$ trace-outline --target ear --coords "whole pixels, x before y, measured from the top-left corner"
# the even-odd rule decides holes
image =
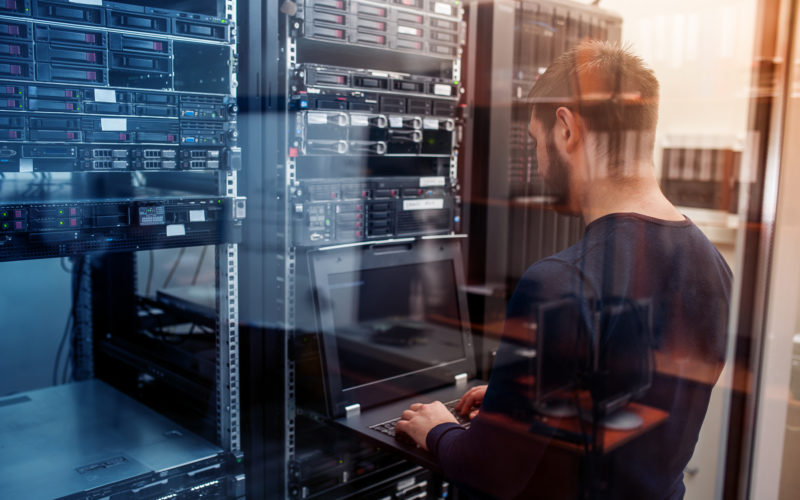
[[[553,132],[555,142],[568,154],[574,153],[582,141],[582,132],[579,117],[566,107],[559,107],[556,111],[556,123]]]

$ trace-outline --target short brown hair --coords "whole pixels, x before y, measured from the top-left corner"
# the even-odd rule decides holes
[[[580,116],[588,130],[600,133],[605,132],[610,134],[609,153],[619,153],[622,132],[638,132],[647,137],[651,155],[658,115],[659,84],[652,70],[626,47],[603,41],[585,41],[559,56],[538,79],[529,94],[532,113],[548,132],[554,128],[556,118],[555,112],[558,107],[567,107]]]

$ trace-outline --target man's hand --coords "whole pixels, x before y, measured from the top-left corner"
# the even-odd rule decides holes
[[[459,412],[464,416],[468,415],[471,420],[477,415],[487,389],[487,385],[479,385],[481,386],[476,386],[467,391],[462,397],[454,409]]]
[[[441,402],[437,401],[429,404],[415,403],[402,413],[401,418],[397,423],[395,428],[396,432],[401,432],[406,434],[412,438],[419,446],[427,450],[426,439],[428,432],[435,427],[440,424],[448,422],[458,423],[448,409]]]

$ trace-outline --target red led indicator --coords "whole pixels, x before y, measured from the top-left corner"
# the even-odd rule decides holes
[[[91,72],[86,72],[86,76],[87,80],[93,80],[91,81],[97,80],[97,72],[93,72],[93,71]]]
[[[415,4],[414,0],[402,0],[401,4],[408,6],[412,6]]]
[[[22,211],[20,210],[15,210],[14,213],[14,217],[17,218],[22,218]]]
[[[9,26],[8,29],[8,33],[12,35],[18,35],[20,34],[19,27],[17,26]]]
[[[331,195],[331,199],[336,199],[338,195],[336,194],[338,193],[332,192]]]
[[[356,210],[362,210],[362,205],[357,205],[356,208]]]
[[[289,148],[289,156],[293,158],[298,156],[298,149],[294,147],[290,147],[292,148]]]
[[[74,139],[75,137],[74,133],[72,132],[67,132],[66,134],[66,138],[69,139]]]
[[[94,53],[87,53],[86,56],[86,60],[89,62],[96,62],[96,54]]]
[[[153,49],[157,51],[161,51],[163,50],[163,46],[162,42],[153,42]]]
[[[12,74],[19,75],[22,73],[21,66],[17,65],[11,65],[10,68],[10,73]]]
[[[357,236],[355,237],[362,237],[362,231],[358,230],[360,231],[356,231],[355,235]]]
[[[71,98],[72,96],[73,98],[73,91],[69,90],[66,90],[65,93],[65,97]]]
[[[168,134],[167,139],[168,142],[175,142],[176,139],[174,135],[170,134]]]
[[[362,227],[362,223],[360,222],[356,222],[356,228],[360,228]]]
[[[72,206],[69,210],[69,215],[72,216],[76,216],[77,214],[77,208],[73,207]]]
[[[16,107],[16,101],[14,100],[9,100],[11,99],[7,100],[7,107]]]
[[[20,55],[21,53],[21,47],[19,46],[10,46],[9,51],[10,54],[15,55]]]
[[[342,16],[335,16],[335,22],[342,24],[344,20],[344,17]]]
[[[74,107],[73,103],[65,103],[65,109],[68,110],[73,110],[74,108]]]
[[[70,220],[70,226],[74,227],[77,226],[77,219],[73,218],[71,219]]]
[[[16,131],[9,131],[8,135],[10,139],[11,138],[14,139],[18,138],[18,132]]]
[[[23,229],[23,222],[21,221],[16,221],[15,224],[15,229],[19,230]]]
[[[123,141],[126,141],[127,139],[127,134],[122,133],[120,134],[119,135],[119,139]]]
[[[335,4],[336,8],[342,9],[343,7],[344,9],[344,2],[342,1],[336,1]]]
[[[96,39],[94,34],[86,34],[85,37],[85,41],[88,43],[95,43]]]
[[[15,90],[15,88],[11,86],[7,86],[6,89],[6,93],[8,94],[12,94],[16,93]]]

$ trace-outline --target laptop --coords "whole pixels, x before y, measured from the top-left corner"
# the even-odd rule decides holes
[[[454,405],[469,388],[486,382],[475,379],[476,366],[467,311],[460,241],[451,239],[426,240],[323,249],[309,253],[310,273],[317,317],[327,413],[337,424],[421,464],[436,468],[434,457],[423,449],[394,438],[392,424],[411,403],[440,401]]]

